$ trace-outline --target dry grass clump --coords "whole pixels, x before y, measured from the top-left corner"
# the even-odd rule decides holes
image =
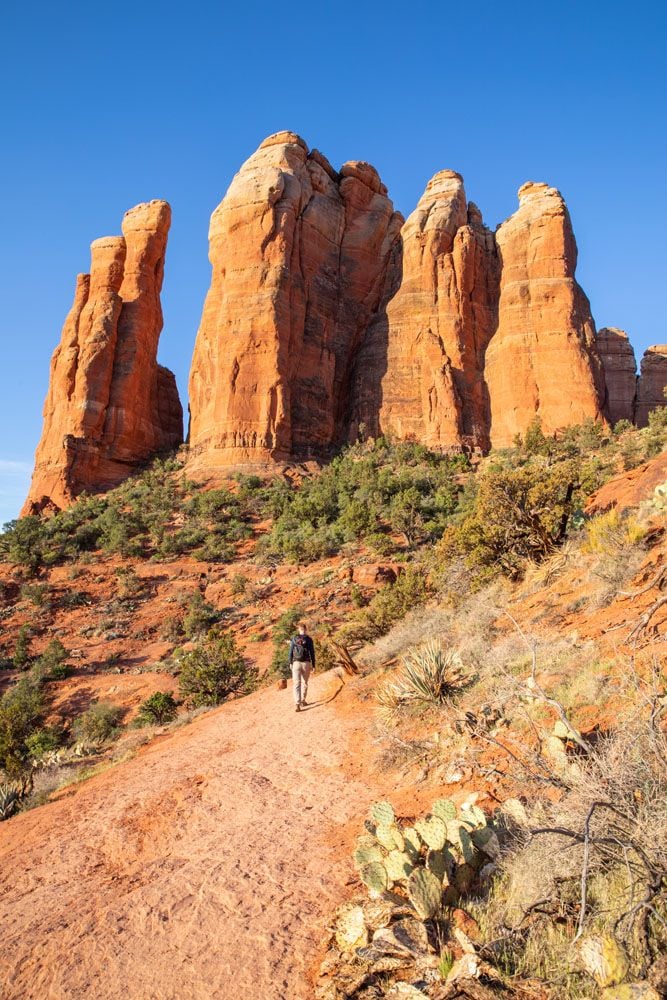
[[[621,587],[636,573],[643,558],[644,552],[641,544],[647,533],[647,527],[634,515],[622,516],[616,509],[612,510],[593,519],[588,523],[583,544],[583,551],[597,557],[591,571],[593,576],[601,580],[604,586],[597,603],[602,606],[610,601]]]
[[[598,995],[576,969],[574,942],[584,933],[602,931],[616,936],[628,949],[633,974],[641,979],[654,959],[667,947],[667,739],[659,724],[660,708],[653,709],[650,718],[627,720],[621,729],[600,740],[587,756],[576,757],[577,767],[571,768],[559,802],[539,802],[528,809],[525,828],[515,828],[488,901],[476,905],[476,915],[482,924],[488,947],[510,974],[536,975],[556,986],[563,1000]]]

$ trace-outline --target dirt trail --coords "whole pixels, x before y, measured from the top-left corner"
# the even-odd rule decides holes
[[[347,865],[334,863],[333,844],[342,840],[342,824],[364,813],[375,794],[362,778],[350,780],[344,770],[347,747],[361,721],[338,711],[330,700],[341,684],[331,673],[314,678],[310,695],[321,703],[297,715],[288,691],[266,690],[204,716],[141,754],[76,788],[67,797],[0,825],[0,995],[6,1000],[95,998],[99,1000],[299,1000],[313,997],[309,975],[326,916],[344,893]]]

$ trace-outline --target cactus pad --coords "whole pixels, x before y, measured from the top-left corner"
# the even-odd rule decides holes
[[[376,830],[376,838],[379,844],[387,851],[391,851],[397,848],[395,834],[395,830],[398,829],[391,826],[378,826]]]
[[[454,802],[448,799],[440,798],[434,802],[431,811],[433,815],[438,817],[446,823],[447,821],[455,819],[457,811]]]
[[[365,866],[361,870],[360,875],[362,880],[369,890],[375,893],[380,894],[386,890],[388,883],[386,870],[383,864],[375,862]]]
[[[404,842],[404,850],[414,862],[419,857],[421,849],[422,842],[417,831],[414,827],[408,827],[402,830]]]
[[[408,894],[411,902],[420,918],[424,920],[430,919],[436,915],[440,909],[441,904],[442,890],[440,883],[432,872],[424,868],[414,869],[408,881]]]
[[[395,816],[393,808],[388,801],[378,801],[371,806],[370,815],[373,822],[379,827],[388,827],[395,823]]]
[[[471,831],[471,838],[476,847],[493,860],[497,859],[500,853],[500,846],[497,835],[493,829],[488,826]]]
[[[480,828],[486,826],[486,817],[483,811],[478,807],[473,805],[460,812],[460,820],[472,828]]]
[[[441,850],[445,845],[447,838],[447,828],[444,821],[439,816],[432,816],[426,820],[421,820],[416,823],[415,827],[419,835],[431,850]]]
[[[445,849],[436,851],[432,850],[429,851],[426,860],[426,866],[429,871],[433,873],[441,884],[448,885],[448,875],[451,859],[449,852]]]
[[[388,877],[393,882],[398,882],[407,879],[413,870],[413,865],[408,855],[398,850],[393,850],[387,857],[384,862]]]
[[[338,947],[343,951],[350,951],[355,948],[365,946],[368,942],[368,932],[365,924],[364,913],[360,905],[348,905],[339,910],[335,934]]]
[[[370,864],[383,862],[383,855],[381,849],[376,845],[371,846],[358,846],[354,853],[354,861],[358,868],[362,868]]]

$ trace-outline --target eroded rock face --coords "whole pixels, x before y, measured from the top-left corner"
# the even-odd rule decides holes
[[[166,245],[171,213],[167,202],[153,201],[133,207],[123,218],[123,237],[105,237],[91,243],[91,274],[77,276],[74,303],[65,321],[60,342],[52,358],[42,436],[37,449],[32,484],[22,515],[67,506],[82,490],[93,491],[117,485],[139,465],[158,452],[174,448],[182,442],[182,411],[173,374],[156,363],[158,341],[162,326],[160,299]]]
[[[211,219],[209,235],[212,278],[195,347],[190,382],[192,467],[211,467],[276,459],[324,457],[347,437],[351,409],[355,357],[371,319],[382,303],[388,266],[398,240],[401,222],[375,169],[365,162],[348,162],[337,173],[322,154],[309,150],[302,138],[285,131],[266,139],[240,170]]]
[[[485,350],[496,326],[499,271],[494,236],[483,224],[477,207],[467,203],[461,176],[447,169],[433,176],[416,208],[401,228],[401,259],[397,261],[387,283],[392,298],[375,319],[367,335],[356,393],[359,403],[359,419],[370,431],[422,442],[432,448],[488,447],[489,405],[483,375]],[[377,392],[368,393],[368,372],[377,373]]]
[[[497,328],[486,351],[485,377],[491,405],[491,442],[494,447],[510,446],[516,434],[523,433],[537,414],[540,418],[544,432],[551,433],[567,425],[578,424],[587,419],[603,420],[604,376],[595,345],[595,330],[588,300],[574,278],[577,250],[568,211],[559,191],[546,185],[529,182],[519,190],[519,210],[495,231],[501,267]]]
[[[637,396],[635,421],[638,427],[648,426],[648,413],[657,408],[667,406],[667,400],[664,393],[667,382],[667,344],[650,346],[641,359],[640,374],[637,385]]]
[[[612,425],[622,419],[634,421],[637,383],[636,362],[634,351],[626,333],[621,329],[604,327],[597,331],[596,338],[597,347],[604,371],[606,387],[605,412]]]

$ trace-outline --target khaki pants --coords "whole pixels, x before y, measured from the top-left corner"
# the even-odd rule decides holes
[[[310,661],[294,661],[291,666],[292,672],[294,702],[298,705],[306,701],[308,686],[308,682],[312,666]]]

